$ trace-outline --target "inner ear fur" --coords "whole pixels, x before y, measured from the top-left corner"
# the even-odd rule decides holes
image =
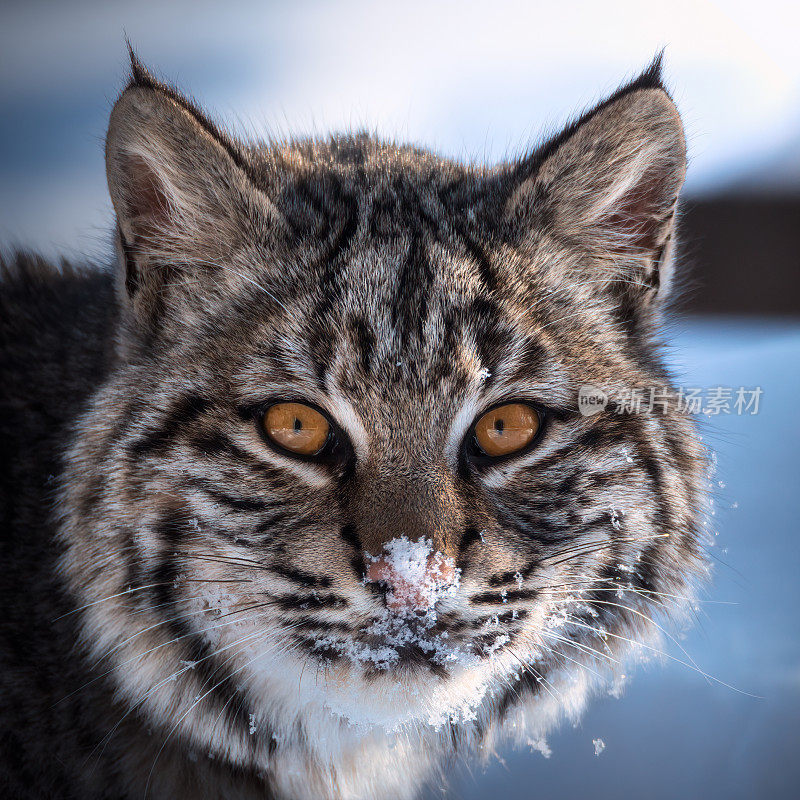
[[[624,286],[628,307],[652,305],[654,300],[663,298],[669,285],[671,244],[678,196],[686,173],[686,143],[678,110],[660,82],[660,74],[647,73],[596,107],[513,169],[506,207],[507,218],[520,237],[545,231],[584,254],[595,282],[620,290]]]

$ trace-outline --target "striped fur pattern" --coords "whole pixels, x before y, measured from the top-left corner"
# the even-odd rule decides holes
[[[109,186],[118,221],[116,348],[106,376],[73,426],[60,491],[59,572],[68,590],[88,675],[113,691],[112,705],[97,712],[109,740],[130,729],[130,747],[104,756],[119,759],[122,791],[152,797],[411,798],[450,758],[490,750],[509,735],[538,738],[564,716],[578,714],[591,690],[631,653],[654,646],[661,619],[678,614],[706,569],[702,549],[705,456],[691,423],[669,403],[663,414],[615,413],[615,404],[628,389],[670,386],[656,346],[660,312],[669,289],[675,207],[686,165],[681,121],[661,82],[658,63],[519,162],[481,169],[363,135],[267,144],[236,142],[187,100],[134,63],[132,80],[113,110],[107,143]],[[366,560],[400,537],[430,545],[455,562],[459,583],[425,616],[391,614],[378,585],[364,582]],[[295,459],[269,446],[259,428],[260,414],[274,400],[308,402],[331,418],[339,443],[335,459]],[[495,463],[472,459],[466,446],[472,424],[485,409],[508,400],[525,401],[541,411],[543,424],[535,447]],[[603,387],[611,400],[603,414],[578,413],[578,389],[585,384]]]

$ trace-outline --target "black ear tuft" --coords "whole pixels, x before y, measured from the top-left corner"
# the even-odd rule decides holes
[[[662,48],[654,57],[651,62],[639,76],[620,89],[617,93],[618,96],[625,93],[639,89],[658,88],[666,91],[662,78],[662,69],[663,65],[664,49]]]
[[[125,41],[129,54],[131,69],[131,77],[129,82],[129,86],[145,86],[152,87],[157,84],[156,80],[139,59],[134,50],[129,38],[125,37]]]
[[[532,176],[546,159],[574,134],[578,128],[627,95],[642,89],[659,89],[670,97],[662,79],[662,70],[664,50],[662,49],[654,57],[650,64],[635,78],[622,86],[611,95],[573,120],[561,131],[545,141],[517,164],[517,178],[522,179]]]
[[[129,54],[131,66],[131,76],[126,89],[137,88],[144,88],[156,91],[187,111],[204,130],[223,145],[238,167],[250,175],[250,166],[243,150],[234,139],[203,112],[196,102],[182,94],[172,86],[156,78],[142,63],[137,56],[129,39],[126,37],[125,41]]]

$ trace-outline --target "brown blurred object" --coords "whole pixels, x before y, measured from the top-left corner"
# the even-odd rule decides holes
[[[680,260],[684,269],[683,291],[677,305],[677,311],[694,314],[800,315],[800,197],[721,197],[686,201],[683,210]]]

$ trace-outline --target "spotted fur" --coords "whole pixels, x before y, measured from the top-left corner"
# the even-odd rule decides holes
[[[578,714],[592,689],[630,654],[652,647],[663,619],[679,614],[703,574],[704,452],[690,423],[669,400],[662,414],[617,413],[625,391],[671,386],[658,349],[660,313],[669,288],[675,208],[685,169],[685,145],[678,113],[662,84],[659,62],[523,159],[489,168],[469,166],[363,134],[269,144],[239,142],[134,60],[132,79],[112,111],[106,150],[110,192],[116,210],[119,266],[114,275],[52,267],[25,256],[8,261],[3,278],[4,438],[12,452],[4,467],[4,621],[2,645],[2,780],[18,797],[410,798],[453,757],[488,752],[506,737],[541,737],[565,715]],[[459,584],[425,617],[388,615],[381,587],[364,581],[366,560],[400,537],[429,542],[459,569]],[[335,458],[295,459],[269,446],[259,417],[274,400],[302,400],[327,413],[339,438]],[[538,407],[544,422],[535,446],[496,463],[468,456],[471,427],[483,410],[510,399]],[[582,416],[576,402],[583,385],[603,386],[611,401],[601,414]]]

